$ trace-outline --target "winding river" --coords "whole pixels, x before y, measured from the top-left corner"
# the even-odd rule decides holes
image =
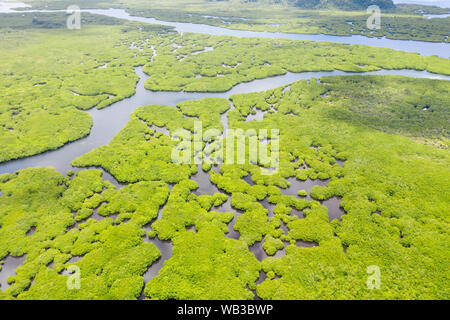
[[[87,137],[68,144],[56,150],[46,152],[25,158],[6,162],[0,165],[0,174],[9,173],[29,167],[46,166],[51,166],[63,174],[70,169],[74,169],[70,165],[70,161],[102,145],[108,144],[111,139],[123,128],[128,121],[131,113],[137,108],[148,104],[175,106],[182,101],[199,99],[207,97],[219,97],[228,98],[234,94],[268,90],[283,85],[302,79],[317,78],[324,76],[355,74],[341,71],[323,72],[288,73],[284,75],[238,84],[229,91],[224,93],[155,92],[149,91],[144,88],[144,82],[149,76],[142,72],[142,67],[137,67],[136,72],[140,79],[137,85],[135,94],[131,97],[113,104],[107,108],[100,110],[94,109],[87,111],[93,119],[93,126],[90,133]],[[327,41],[352,44],[360,44],[384,47],[418,53],[422,55],[437,55],[443,57],[449,56],[450,44],[415,41],[393,40],[382,38],[371,38],[363,36],[345,36],[313,35],[282,33],[259,32],[235,30],[207,25],[188,23],[169,22],[148,18],[132,16],[122,9],[87,9],[82,11],[126,20],[165,25],[173,27],[180,33],[188,32],[215,35],[226,35],[240,37],[283,38],[297,40]],[[375,72],[361,73],[356,74],[371,74],[399,75],[422,78],[430,78],[450,80],[449,76],[433,74],[424,71],[402,70],[383,70]],[[0,13],[17,13],[14,8],[27,9],[27,5],[23,3],[0,3]],[[55,10],[29,10],[23,12],[62,12]]]
[[[400,75],[421,78],[433,78],[450,80],[450,76],[433,74],[425,71],[403,70],[385,70],[361,73],[353,73],[341,71],[323,72],[288,73],[284,75],[238,84],[226,93],[200,93],[178,92],[155,92],[144,89],[144,82],[150,77],[142,71],[143,67],[137,67],[136,72],[140,79],[136,87],[136,93],[131,97],[117,102],[106,108],[100,110],[94,109],[87,111],[93,119],[93,126],[89,135],[84,138],[67,144],[59,149],[20,159],[6,162],[0,165],[0,174],[13,172],[24,168],[41,166],[45,167],[52,166],[59,172],[64,173],[73,168],[69,163],[74,159],[102,145],[108,144],[113,137],[125,126],[134,110],[144,105],[165,105],[174,106],[183,101],[200,99],[208,97],[216,97],[227,98],[235,94],[263,91],[285,85],[301,79],[318,78],[324,76],[330,76],[356,74],[369,74]],[[224,123],[227,119],[222,117]]]
[[[149,91],[144,88],[144,83],[149,77],[142,71],[143,66],[134,68],[140,79],[136,87],[136,93],[131,97],[115,103],[102,110],[94,109],[87,111],[93,119],[93,126],[89,135],[84,138],[65,145],[58,149],[22,159],[14,160],[0,164],[0,174],[13,172],[24,168],[42,166],[52,166],[58,171],[64,174],[70,169],[78,171],[69,164],[72,160],[102,145],[108,144],[115,135],[125,126],[134,110],[142,106],[151,104],[175,106],[182,101],[199,99],[209,97],[217,97],[228,98],[234,94],[268,90],[302,79],[317,78],[325,76],[360,74],[400,75],[418,78],[430,78],[450,80],[450,76],[437,75],[424,71],[402,70],[383,70],[374,72],[352,73],[340,71],[322,72],[288,73],[284,75],[238,84],[229,91],[224,93],[155,92]],[[370,38],[362,36],[350,36],[346,37],[338,36],[277,33],[234,30],[206,25],[187,23],[167,22],[149,18],[131,16],[123,9],[90,9],[81,11],[122,19],[171,26],[181,33],[187,32],[214,35],[226,35],[239,37],[283,38],[297,40],[327,41],[354,44],[361,44],[379,47],[383,47],[412,52],[416,52],[422,55],[436,55],[448,58],[450,50],[450,44],[414,41],[394,40],[383,38]],[[152,265],[144,275],[145,283],[157,275],[165,260],[172,256],[172,244],[155,239],[145,239],[157,245],[162,254],[162,258]],[[23,263],[23,258],[7,257],[0,279],[3,289],[8,286],[6,282],[6,275],[12,274],[17,266]],[[329,208],[330,217],[339,218],[344,212],[339,207],[339,200],[331,199],[323,203]],[[317,182],[307,181],[303,183],[292,181],[291,190],[284,190],[288,195],[292,190],[307,189]],[[0,3],[0,13],[14,13],[13,8],[24,7],[23,4]],[[262,248],[262,242],[254,244],[250,249],[259,260],[267,256]],[[198,175],[191,177],[201,185],[210,185],[209,175],[200,171]],[[239,213],[230,206],[230,199],[225,204],[218,208],[219,211],[234,211],[236,217]],[[233,229],[235,218],[229,225],[229,238],[238,238],[239,234]],[[121,187],[110,174],[104,172],[103,178],[112,181],[116,186]],[[270,210],[272,205],[268,203],[261,203]],[[298,245],[307,246],[315,245],[310,243],[301,243]],[[222,118],[225,126],[227,121],[225,114]],[[28,12],[56,12],[55,11],[30,11]],[[262,273],[259,282],[266,278]],[[279,251],[276,255],[282,255],[284,251]]]
[[[325,41],[350,44],[370,45],[376,47],[382,47],[409,52],[416,52],[424,56],[428,56],[435,55],[446,58],[450,58],[450,43],[440,43],[420,41],[404,40],[395,40],[384,38],[368,37],[360,35],[344,36],[339,36],[320,34],[304,34],[273,32],[264,32],[237,30],[202,24],[163,21],[153,18],[149,18],[136,16],[132,16],[123,9],[84,9],[80,11],[83,12],[132,21],[145,23],[156,24],[173,27],[178,33],[193,33],[213,35],[222,35],[238,37],[275,38],[299,40]],[[17,13],[14,8],[26,9],[28,7],[24,3],[10,4],[0,4],[0,13]],[[34,13],[35,12],[49,13],[54,12],[65,12],[65,10],[29,10],[25,11],[18,11],[23,13],[28,12]]]

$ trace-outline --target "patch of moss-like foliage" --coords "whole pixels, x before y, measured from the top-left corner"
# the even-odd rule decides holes
[[[349,264],[346,254],[342,251],[342,247],[338,241],[330,241],[318,247],[308,248],[301,248],[291,245],[286,248],[286,255],[281,258],[268,258],[263,261],[263,270],[268,273],[272,272],[278,277],[266,279],[261,285],[257,286],[257,295],[264,299],[346,299],[351,299],[356,297],[360,291],[369,291],[365,286],[365,270],[358,270],[358,268]]]
[[[67,227],[73,224],[73,217],[69,209],[61,204],[61,197],[66,189],[67,178],[51,169],[25,169],[19,173],[10,175],[6,174],[0,176],[2,196],[0,198],[0,235],[0,257],[5,258],[8,254],[19,256],[31,251],[57,236],[65,233]],[[33,227],[37,228],[35,232],[30,238],[25,234]]]
[[[158,0],[149,2],[144,0],[126,0],[124,1],[79,1],[78,5],[82,8],[126,8],[132,15],[150,17],[166,21],[199,23],[233,29],[259,31],[337,35],[345,36],[356,35],[363,35],[369,37],[385,37],[391,39],[413,40],[443,42],[448,42],[449,27],[447,19],[427,19],[420,14],[447,14],[448,10],[434,6],[426,6],[410,4],[397,4],[393,6],[391,1],[280,1],[276,0],[242,1],[225,1],[191,0],[188,7],[184,0]],[[372,4],[379,5],[382,10],[381,29],[370,29],[366,26],[369,15],[365,9]],[[45,9],[51,8],[66,9],[70,4],[70,0],[48,3],[42,0],[29,0],[28,3],[32,3],[34,7]]]
[[[202,122],[202,126],[203,130],[213,129],[215,128],[220,129],[221,133],[223,129],[221,125],[221,119],[220,115],[226,112],[230,107],[230,103],[228,100],[221,98],[205,98],[205,99],[182,102],[178,106],[183,114],[190,117],[195,117]]]
[[[344,44],[324,42],[298,41],[282,39],[271,39],[222,37],[194,34],[186,34],[179,38],[164,38],[164,45],[160,43],[158,54],[151,62],[145,65],[144,71],[152,76],[144,83],[147,89],[158,91],[195,91],[222,92],[229,90],[236,84],[249,81],[292,72],[323,71],[340,70],[354,72],[372,71],[383,69],[407,69],[424,70],[444,74],[450,74],[450,65],[447,59],[435,57],[424,57],[414,53],[409,53],[383,48],[377,48],[360,45],[351,46]],[[196,50],[202,50],[211,46],[212,50],[193,55]],[[182,48],[174,49],[172,45],[173,41],[179,41]]]
[[[394,101],[400,109],[392,113],[390,103],[373,103],[373,110],[368,107],[367,97],[355,89],[353,96],[346,88],[323,77],[320,82],[304,80],[257,94],[231,96],[235,108],[227,113],[229,127],[253,130],[278,128],[280,132],[279,169],[271,175],[261,174],[262,163],[221,164],[219,168],[208,167],[207,178],[220,191],[210,195],[199,194],[195,175],[201,166],[179,164],[169,161],[169,151],[177,141],[169,138],[163,128],[172,131],[179,128],[192,132],[193,117],[183,117],[182,107],[146,106],[135,111],[128,124],[111,142],[74,161],[79,166],[99,165],[123,181],[130,181],[130,185],[117,190],[110,182],[102,181],[99,170],[80,171],[72,180],[49,169],[29,169],[0,177],[0,239],[1,257],[27,255],[24,264],[16,269],[17,275],[10,278],[11,287],[5,290],[4,298],[29,298],[66,296],[70,298],[135,299],[144,287],[142,275],[159,256],[157,249],[142,239],[146,236],[174,242],[173,256],[164,262],[163,268],[145,287],[145,297],[153,299],[252,299],[251,288],[263,299],[446,299],[449,293],[446,285],[449,235],[448,221],[449,159],[448,150],[417,141],[416,134],[434,139],[432,120],[422,130],[414,129],[419,112],[411,112],[397,128],[391,120],[369,122],[372,115],[392,114],[393,118],[425,99],[445,121],[449,116],[442,108],[447,96],[432,97],[447,90],[448,83],[444,81],[411,79],[389,76],[342,76],[342,82],[357,88],[368,85],[367,94],[374,96],[388,94],[384,101]],[[64,291],[61,272],[73,263],[82,269],[82,283],[89,282],[79,293]],[[255,284],[261,265],[251,251],[254,243],[260,240],[267,255],[276,254],[277,258],[262,258],[262,266],[268,277],[260,284]],[[372,290],[367,287],[367,268],[374,265],[380,268],[381,288]],[[327,200],[339,199],[345,214],[330,222],[332,208]],[[252,110],[267,110],[263,120],[244,121]],[[405,90],[411,86],[423,87],[424,95],[408,97]],[[365,122],[352,121],[347,118],[366,110]],[[224,101],[210,116],[216,118],[226,109]],[[230,223],[234,223],[235,239],[229,239]],[[233,212],[222,212],[224,203],[230,204]],[[307,190],[311,198],[298,195],[300,190]],[[281,245],[286,246],[286,253],[279,258]],[[207,112],[196,110],[198,116],[207,117]],[[34,235],[26,236],[31,227],[36,227]],[[114,242],[120,243],[119,249],[111,248]],[[197,108],[202,102],[187,104]],[[168,183],[174,183],[169,196]]]
[[[87,198],[91,198],[96,193],[100,193],[103,189],[103,182],[101,178],[102,172],[99,170],[87,170],[78,172],[70,184],[69,188],[66,191],[63,198],[69,208],[74,211],[78,211],[82,207],[83,203]]]
[[[448,146],[449,135],[448,130],[448,106],[450,102],[449,95],[450,89],[449,82],[424,79],[414,79],[403,77],[376,77],[370,76],[362,78],[356,76],[356,78],[350,77],[335,79],[331,77],[324,79],[331,103],[342,102],[348,108],[348,112],[334,112],[335,116],[340,119],[354,123],[360,123],[390,133],[397,133],[409,136],[419,140],[439,142],[442,147]]]
[[[222,299],[226,300],[247,299],[253,299],[254,295],[247,287],[255,289],[255,281],[259,278],[260,264],[242,241],[225,238],[223,233],[218,227],[210,226],[195,233],[191,231],[181,234],[173,239],[174,246],[172,258],[166,261],[158,276],[146,284],[145,295],[153,299]]]
[[[121,188],[118,192],[111,188],[108,193],[105,191],[100,198],[101,198],[102,203],[98,209],[98,213],[103,216],[108,216],[112,214],[119,213],[117,217],[116,221],[120,222],[126,219],[130,222],[142,226],[150,222],[157,217],[160,206],[166,203],[169,192],[167,185],[162,182],[140,182]]]
[[[269,254],[267,255],[271,255],[275,254],[276,251],[284,248],[284,243],[279,239],[274,238],[271,236],[267,236],[265,239],[263,246],[265,251]]]
[[[152,232],[156,233],[160,239],[165,240],[172,239],[180,232],[184,232],[187,227],[194,226],[197,231],[212,224],[217,226],[224,232],[228,231],[226,225],[233,217],[232,213],[226,213],[212,211],[208,211],[213,203],[219,204],[225,200],[222,194],[216,194],[213,196],[204,195],[197,197],[190,192],[198,187],[196,182],[191,180],[184,180],[173,187],[167,203],[162,214],[162,218],[152,223]],[[206,201],[209,205],[204,205]]]
[[[2,193],[0,200],[0,261],[7,256],[26,256],[25,262],[15,270],[16,275],[8,278],[10,288],[3,288],[3,298],[36,299],[135,299],[140,296],[144,283],[142,276],[149,266],[161,256],[155,244],[144,242],[143,237],[146,233],[141,227],[156,217],[159,207],[166,202],[168,191],[167,185],[159,182],[142,182],[116,190],[109,182],[101,180],[101,170],[87,170],[78,172],[72,181],[52,169],[34,168],[23,170],[12,175],[7,174],[0,176],[0,189]],[[92,208],[96,209],[102,204],[98,210],[104,215],[118,214],[117,219],[105,218],[97,221],[93,219],[84,220],[90,215],[83,217],[83,223],[76,223],[78,217],[84,210]],[[66,270],[74,264],[80,271],[80,288],[71,290],[67,287],[68,275]],[[33,227],[34,233],[28,233]],[[124,216],[129,220],[124,223]]]
[[[83,29],[67,31],[65,14],[44,14],[34,13],[25,15],[18,14],[13,17],[2,15],[0,27],[2,54],[0,61],[0,89],[2,93],[0,100],[0,162],[24,157],[61,147],[65,144],[88,135],[93,124],[90,115],[82,111],[96,107],[103,108],[134,94],[138,78],[133,67],[144,64],[151,57],[150,51],[142,52],[130,49],[130,44],[141,38],[149,38],[160,32],[166,32],[164,27],[143,28],[140,33],[137,24],[123,24],[120,20],[96,17],[91,15],[83,16]],[[47,22],[53,27],[44,27],[35,21]],[[8,21],[15,20],[10,26],[3,22],[4,17]],[[55,19],[64,25],[52,25]],[[101,25],[105,22],[118,25]]]

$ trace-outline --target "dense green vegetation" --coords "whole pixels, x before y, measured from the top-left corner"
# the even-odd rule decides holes
[[[345,71],[358,72],[386,69],[410,69],[425,70],[445,74],[450,74],[450,60],[434,57],[424,57],[414,53],[407,53],[384,48],[376,48],[358,45],[352,46],[326,42],[298,41],[278,39],[271,39],[220,37],[214,37],[206,35],[186,34],[181,39],[168,37],[161,39],[158,54],[151,63],[146,64],[144,71],[152,75],[145,85],[147,89],[166,91],[208,91],[219,92],[226,91],[236,84],[262,78],[293,72],[341,70]],[[213,50],[194,55],[192,53],[198,52],[212,46]],[[174,48],[171,43],[176,43],[180,48]]]
[[[67,16],[60,13],[10,13],[6,14],[0,13],[0,28],[5,29],[20,29],[18,30],[27,29],[58,29],[67,28]],[[123,25],[123,20],[103,16],[87,14],[80,15],[82,25],[87,25],[91,26],[98,25]],[[159,27],[153,26],[156,30]]]
[[[448,42],[449,26],[449,18],[429,19],[415,15],[406,15],[402,13],[394,14],[382,14],[380,29],[371,30],[367,28],[367,23],[368,15],[365,11],[361,12],[355,12],[329,11],[322,10],[318,11],[307,11],[298,13],[298,15],[291,17],[283,12],[277,15],[266,13],[266,16],[256,15],[248,20],[244,20],[236,18],[235,20],[223,20],[202,15],[196,15],[183,19],[190,22],[206,24],[241,30],[261,31],[295,33],[312,34],[321,34],[345,36],[354,35],[361,35],[369,37],[385,37],[389,39],[443,42]],[[170,15],[157,17],[161,19],[170,19]],[[150,11],[145,15],[154,16]],[[177,20],[181,19],[177,16]]]
[[[381,8],[386,9],[394,8],[395,6],[392,0],[328,0],[324,1],[318,0],[241,0],[240,3],[256,3],[265,5],[274,4],[291,5],[297,7],[308,9],[332,9],[355,10],[364,9],[371,5],[377,5]],[[211,2],[215,2],[236,3],[236,1],[230,0],[205,0]]]
[[[152,126],[165,127],[172,132],[179,127],[192,131],[192,116],[215,118],[227,109],[225,99],[206,99],[181,104],[179,108],[148,106],[136,110],[128,124],[108,146],[99,148],[74,161],[77,166],[102,166],[120,180],[133,183],[117,191],[110,183],[102,181],[98,170],[81,171],[72,181],[48,169],[27,169],[18,174],[2,176],[0,204],[3,208],[0,233],[17,234],[13,240],[3,235],[3,257],[9,252],[14,255],[28,254],[25,265],[19,269],[4,297],[39,298],[50,284],[56,297],[137,298],[143,286],[142,273],[159,255],[148,245],[148,253],[142,253],[147,244],[141,240],[143,228],[157,216],[158,207],[165,203],[161,217],[152,223],[149,237],[173,241],[173,254],[154,279],[145,285],[145,297],[160,299],[252,298],[247,286],[264,299],[421,298],[448,298],[446,261],[448,257],[448,195],[450,177],[448,151],[419,143],[410,137],[425,137],[435,139],[440,125],[424,118],[424,126],[420,129],[416,124],[426,110],[412,107],[413,100],[418,107],[425,103],[443,119],[444,130],[448,130],[448,113],[441,106],[449,104],[448,95],[437,96],[450,89],[447,81],[419,80],[390,76],[352,76],[348,77],[323,77],[320,82],[305,80],[265,92],[231,96],[235,109],[228,112],[230,128],[280,128],[280,171],[276,174],[264,177],[256,164],[221,165],[219,171],[209,171],[209,179],[223,193],[195,195],[197,166],[172,164],[165,154],[167,148],[175,143]],[[134,269],[121,269],[128,291],[116,291],[112,274],[102,270],[107,267],[93,260],[97,255],[108,256],[106,235],[112,241],[130,244],[130,252],[140,252]],[[70,256],[83,256],[76,264],[90,276],[96,272],[104,277],[101,283],[81,291],[66,293],[62,276],[58,274]],[[314,186],[309,193],[313,200],[306,199],[295,190],[291,195],[286,194],[289,176],[302,181],[309,179],[328,179],[328,186]],[[59,230],[42,232],[40,219],[45,219],[49,207],[58,208],[65,218]],[[279,258],[266,258],[260,265],[246,248],[262,240],[264,250],[271,256],[286,245],[286,254]],[[367,266],[374,264],[381,268],[382,290],[368,290],[365,284]],[[346,214],[329,222],[328,210],[321,201],[338,195]],[[227,239],[228,225],[233,217],[232,213],[216,211],[228,198],[236,211],[234,229],[239,232],[239,240]],[[244,121],[254,108],[267,111],[263,121]],[[31,196],[35,188],[56,196],[54,200],[41,203],[44,198]],[[115,219],[85,220],[97,206],[100,217],[119,213]],[[36,257],[32,246],[39,237],[47,249]],[[268,278],[259,285],[254,285],[261,267]],[[298,247],[296,241],[318,243],[316,247]],[[272,217],[262,203],[264,199],[274,206]],[[372,109],[367,109],[367,100],[381,99]],[[26,233],[32,225],[37,226],[35,234],[27,238]],[[168,196],[168,188],[161,181],[175,183]],[[336,159],[346,160],[343,169],[336,163]],[[386,117],[386,122],[376,122],[377,115]],[[294,214],[294,209],[304,212],[304,218]],[[53,258],[55,271],[46,266]],[[65,232],[78,219],[81,224]],[[244,180],[250,174],[253,186]],[[29,281],[33,276],[35,281],[28,291]],[[407,93],[415,87],[417,96]],[[108,262],[116,265],[116,257]]]
[[[448,145],[450,86],[448,81],[388,76],[364,76],[356,75],[304,80],[266,91],[182,102],[175,106],[147,105],[133,111],[127,124],[110,142],[72,161],[74,169],[65,175],[50,168],[30,168],[0,176],[0,273],[7,257],[24,257],[24,261],[8,279],[9,288],[0,288],[0,299],[253,299],[255,293],[263,299],[449,299],[450,230],[449,226],[450,160]],[[0,41],[2,45],[0,81],[0,162],[37,153],[60,146],[88,134],[92,121],[85,109],[105,107],[132,94],[137,80],[133,67],[140,66],[151,76],[145,85],[152,90],[183,91],[225,91],[238,83],[290,72],[329,70],[361,71],[408,68],[450,75],[450,60],[379,48],[301,41],[215,37],[190,34],[178,35],[163,27],[118,22],[86,15],[86,26],[76,31],[63,30],[62,17],[56,14],[33,16],[14,16],[15,22],[0,20]],[[222,138],[197,144],[190,140],[193,153],[206,153],[211,146],[217,146],[213,156],[220,161],[218,165],[173,163],[172,152],[179,141],[168,134],[196,133],[195,120],[202,121],[203,130],[214,129],[225,135],[223,117],[227,116],[229,129],[258,130],[258,147],[272,139],[260,130],[280,129],[279,171],[271,175],[262,174],[263,161],[228,164],[222,152],[228,145]],[[156,243],[173,244],[173,251],[155,277],[145,283],[145,275],[163,255]],[[381,289],[371,290],[366,287],[367,266],[378,265],[381,273]],[[68,273],[75,265],[80,271],[80,289],[70,290],[67,286]],[[335,217],[326,201],[336,199],[346,213]],[[104,178],[103,169],[125,185],[117,186]],[[109,2],[85,0],[81,5],[104,6]],[[262,259],[252,252],[259,244],[266,255]],[[263,113],[263,120],[248,120],[249,115]],[[199,1],[195,0],[185,11],[198,10]],[[180,3],[172,1],[164,9]],[[170,15],[170,10],[156,13]]]
[[[193,0],[188,1],[182,0],[128,0],[122,1],[86,0],[77,2],[81,8],[108,8],[112,7],[123,8],[135,15],[140,16],[152,17],[167,21],[190,22],[199,23],[244,30],[301,33],[339,35],[363,35],[371,37],[380,37],[384,36],[391,39],[405,39],[425,41],[444,42],[449,42],[450,27],[449,18],[443,19],[427,19],[419,15],[423,13],[439,14],[449,12],[447,10],[430,6],[402,5],[393,9],[391,0],[379,0],[375,1],[363,0],[335,0],[331,1],[301,0],[274,1],[270,0],[248,1],[241,0],[221,1]],[[365,24],[369,15],[366,11],[367,6],[377,4],[382,8],[381,29],[375,30],[369,30]],[[27,2],[38,8],[66,9],[72,3],[68,1],[60,1],[28,0]]]
[[[395,6],[392,0],[330,0],[326,1],[314,0],[287,0],[295,6],[303,8],[309,8],[313,9],[316,8],[327,8],[331,9],[336,8],[346,10],[362,10],[366,9],[369,5],[376,5],[383,9],[391,9],[395,7]]]
[[[198,169],[194,166],[184,165],[180,166],[173,163],[171,159],[172,149],[178,144],[169,137],[149,127],[153,124],[160,127],[167,126],[172,132],[181,126],[189,126],[193,129],[193,118],[184,120],[181,113],[169,106],[152,106],[138,109],[132,114],[130,122],[126,126],[109,144],[93,150],[79,159],[74,160],[73,165],[80,166],[87,162],[97,166],[101,165],[121,182],[134,182],[144,180],[160,180],[175,184],[187,178]]]
[[[404,13],[421,15],[424,14],[445,14],[449,13],[450,9],[450,8],[442,8],[437,6],[412,4],[401,3],[396,5],[396,11],[400,13],[400,12]]]

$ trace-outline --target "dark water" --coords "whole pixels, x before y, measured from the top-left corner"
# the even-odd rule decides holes
[[[229,212],[233,213],[233,218],[228,224],[228,232],[226,236],[231,239],[239,239],[240,235],[239,231],[234,230],[234,226],[236,222],[236,218],[244,212],[239,211],[241,210],[234,209],[231,205],[230,195],[225,203],[217,207],[213,207],[212,206],[211,211],[224,212]]]
[[[268,202],[268,198],[266,198],[260,202],[262,206],[268,210],[268,217],[271,218],[274,216],[274,209],[276,205],[277,204],[275,204]]]
[[[4,291],[6,289],[10,287],[10,286],[7,282],[7,277],[16,275],[15,271],[17,267],[18,267],[23,264],[26,259],[26,255],[19,257],[8,256],[2,261],[4,262],[2,266],[2,268],[0,272],[0,290]]]
[[[319,245],[315,242],[311,241],[297,240],[296,242],[296,246],[300,247],[304,247],[308,248],[317,246]]]
[[[156,276],[158,275],[159,271],[163,266],[165,261],[172,257],[173,245],[171,241],[163,241],[157,238],[153,239],[150,239],[149,242],[153,243],[157,247],[161,254],[161,256],[156,262],[151,265],[147,271],[143,274],[144,280],[145,284],[146,283],[151,280]]]
[[[336,36],[320,34],[315,35],[273,32],[264,32],[235,30],[201,24],[173,22],[162,21],[157,19],[132,16],[122,9],[110,9],[106,10],[98,9],[92,9],[90,10],[81,10],[94,14],[99,14],[112,17],[134,21],[157,24],[174,27],[179,33],[193,33],[215,35],[224,35],[238,37],[276,38],[298,40],[326,41],[350,44],[357,44],[368,45],[376,47],[383,47],[410,52],[416,52],[425,56],[436,55],[447,58],[449,57],[450,48],[450,44],[418,41],[402,40],[394,40],[383,38],[372,38],[358,35],[348,36]]]
[[[336,197],[333,197],[327,200],[323,201],[322,200],[322,205],[326,206],[328,208],[328,212],[329,220],[330,222],[335,219],[340,220],[343,214],[344,216],[345,212],[340,206],[340,198]]]
[[[265,251],[263,247],[263,241],[259,241],[254,243],[253,245],[249,247],[249,249],[255,256],[258,261],[261,261],[269,257]]]
[[[450,0],[394,0],[392,1],[396,4],[402,3],[415,4],[424,5],[437,6],[443,8],[450,8]]]
[[[224,35],[238,37],[276,38],[298,40],[326,41],[350,44],[357,44],[368,45],[376,47],[383,47],[410,52],[416,52],[425,56],[436,55],[442,57],[449,58],[450,44],[419,41],[403,40],[394,40],[383,38],[372,38],[358,35],[346,36],[336,36],[320,34],[303,34],[272,32],[264,32],[235,30],[201,24],[173,22],[163,21],[151,18],[132,16],[123,9],[87,9],[80,11],[96,14],[132,21],[170,26],[180,33],[193,33],[213,35]],[[14,5],[9,4],[0,6],[0,13],[9,13],[13,12]],[[53,10],[28,10],[31,12],[56,12]],[[19,3],[17,7],[23,7],[23,3]]]
[[[142,71],[143,67],[137,67],[136,72],[140,79],[136,87],[136,93],[131,97],[117,102],[106,108],[100,110],[94,109],[87,111],[93,119],[93,126],[88,136],[68,144],[58,149],[22,159],[14,160],[0,164],[0,174],[13,172],[30,167],[52,167],[62,173],[75,169],[69,164],[72,160],[100,146],[108,144],[115,135],[125,126],[134,110],[144,105],[167,105],[174,106],[183,101],[200,99],[208,97],[219,97],[228,98],[233,94],[254,92],[267,90],[291,83],[302,79],[317,78],[324,76],[330,76],[356,74],[400,75],[421,78],[428,78],[449,80],[450,76],[437,75],[425,71],[403,70],[382,70],[373,72],[353,73],[341,71],[321,72],[288,73],[284,75],[238,84],[229,91],[224,93],[200,93],[178,92],[155,92],[144,89],[144,83],[148,76]],[[228,128],[228,121],[225,113],[222,118],[224,128]]]
[[[196,181],[199,187],[194,192],[194,194],[198,196],[203,194],[208,195],[213,195],[216,193],[220,193],[219,189],[210,181],[210,177],[209,173],[202,170],[201,165],[198,165],[198,173],[194,175],[190,176],[192,180]]]
[[[450,17],[450,14],[431,14],[427,15],[423,15],[429,19],[436,18],[445,18]]]
[[[251,178],[251,175],[250,174],[248,175],[242,179],[249,184],[251,186],[255,185],[254,184],[254,183]]]

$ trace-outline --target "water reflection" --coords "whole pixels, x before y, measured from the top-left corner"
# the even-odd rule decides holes
[[[138,67],[134,68],[139,78],[136,88],[136,92],[133,96],[117,102],[106,108],[100,110],[94,109],[87,111],[93,119],[93,125],[90,134],[86,137],[67,144],[58,149],[21,159],[8,161],[0,164],[0,174],[7,173],[12,173],[18,170],[30,167],[52,167],[62,173],[75,169],[69,164],[72,160],[100,146],[108,144],[117,133],[125,126],[134,110],[144,105],[164,105],[175,106],[181,102],[191,100],[195,100],[210,97],[217,97],[228,98],[233,94],[264,91],[291,83],[299,80],[329,76],[357,74],[400,75],[418,78],[428,78],[449,80],[450,76],[432,74],[425,71],[403,70],[383,70],[372,72],[355,73],[342,71],[320,72],[291,73],[264,79],[260,79],[245,83],[238,84],[229,91],[222,93],[169,92],[155,92],[144,89],[144,82],[150,77],[143,72],[143,67]],[[222,117],[224,127],[228,129],[228,120],[225,112]],[[230,110],[234,108],[233,104]]]
[[[0,290],[5,291],[5,289],[9,288],[10,286],[7,282],[8,277],[16,275],[15,271],[17,267],[18,267],[24,263],[26,259],[26,255],[25,255],[18,257],[14,257],[9,255],[3,260],[3,264],[1,269],[0,272]]]
[[[194,194],[198,196],[203,194],[206,195],[213,195],[216,193],[220,193],[220,192],[216,186],[210,181],[210,177],[209,173],[202,170],[201,164],[200,163],[197,167],[198,171],[197,174],[191,176],[192,180],[196,181],[199,187],[194,192]]]
[[[326,41],[340,43],[369,45],[375,47],[383,47],[410,52],[416,52],[422,55],[427,56],[436,55],[442,57],[449,58],[450,44],[446,43],[441,43],[406,40],[395,40],[384,38],[373,38],[359,35],[345,36],[339,36],[319,34],[302,34],[275,32],[266,32],[235,30],[219,27],[201,24],[173,22],[164,21],[152,18],[133,16],[128,13],[123,9],[84,9],[80,11],[93,14],[97,14],[130,21],[163,25],[173,27],[181,34],[186,33],[192,33],[224,36],[222,35],[240,37],[275,38],[297,40]],[[0,7],[0,13],[11,13],[16,11],[10,9],[15,7],[12,3]],[[65,10],[26,10],[29,12],[65,12]],[[24,3],[19,3],[16,7],[24,7]]]
[[[82,11],[132,21],[157,24],[174,27],[177,32],[182,33],[192,33],[224,36],[245,37],[268,38],[275,38],[297,40],[326,41],[340,43],[369,45],[375,47],[383,47],[410,52],[416,52],[425,56],[436,55],[442,57],[448,58],[450,45],[447,43],[441,43],[406,40],[395,40],[384,38],[372,38],[360,35],[344,36],[338,36],[319,34],[302,34],[275,32],[264,32],[236,30],[201,24],[173,22],[162,21],[158,19],[132,16],[123,9],[110,9],[106,10],[100,9],[82,10]]]

